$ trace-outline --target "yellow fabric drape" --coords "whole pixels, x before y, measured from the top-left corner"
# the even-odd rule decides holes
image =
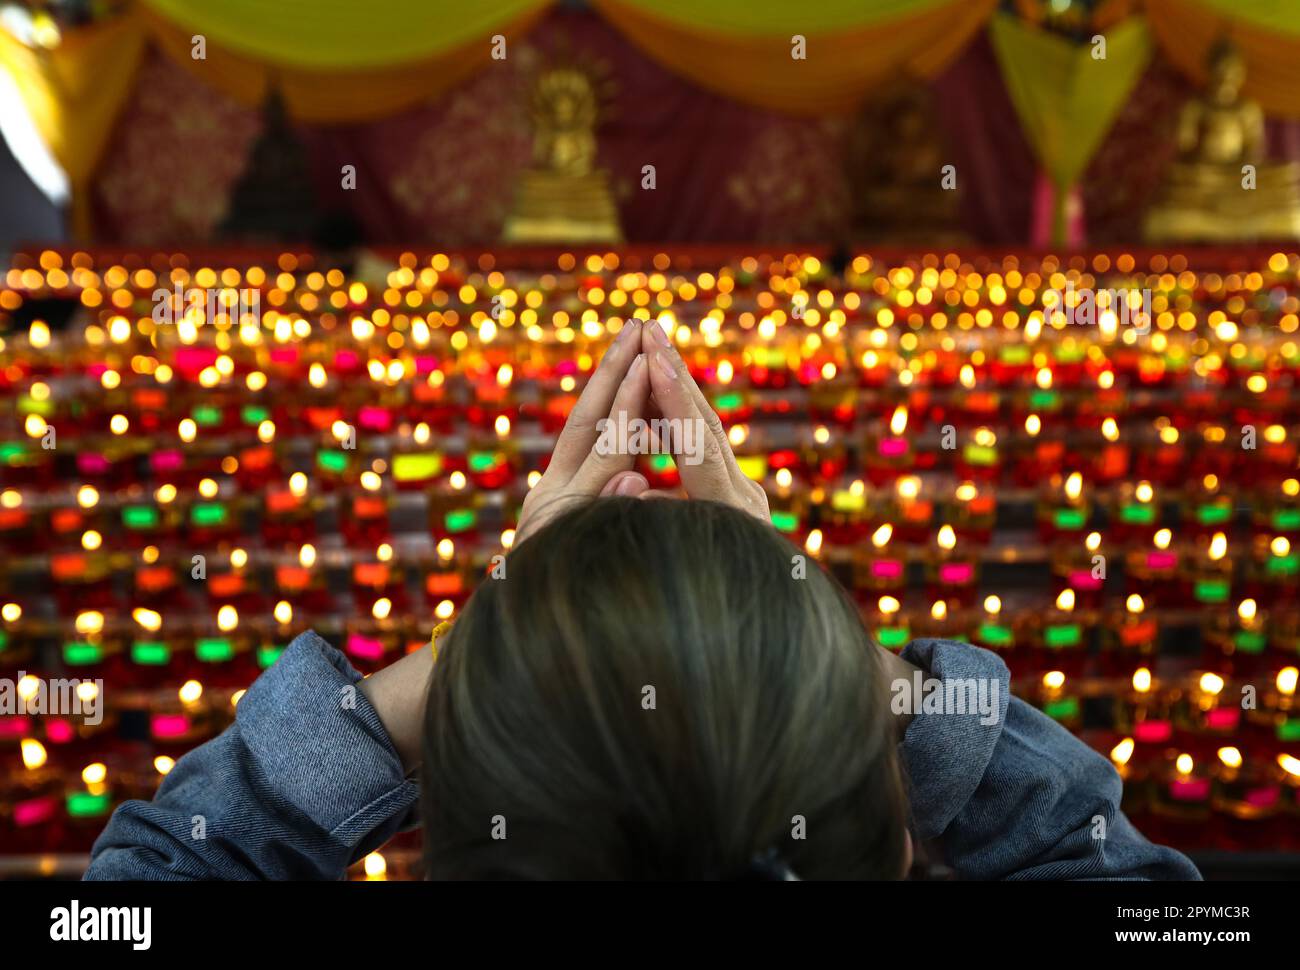
[[[272,84],[278,88],[290,117],[310,123],[331,124],[371,120],[389,115],[418,102],[433,99],[492,62],[489,33],[442,51],[437,57],[423,61],[368,68],[311,69],[271,63],[222,47],[209,38],[204,61],[191,57],[192,31],[146,10],[142,12],[151,37],[169,57],[199,78],[244,104],[260,105]],[[510,24],[496,26],[491,32],[503,34],[508,46],[528,31],[549,3],[533,3]]]
[[[1056,189],[1057,208],[1054,234],[1059,244],[1064,235],[1064,205],[1070,188],[1079,179],[1148,61],[1152,47],[1145,23],[1134,17],[1105,33],[1105,59],[1094,59],[1092,44],[1076,44],[1058,35],[1030,26],[1012,16],[997,13],[990,23],[990,36],[1008,93],[1034,153]]]
[[[137,0],[143,6],[190,33],[204,35],[208,44],[254,61],[321,72],[352,71],[376,67],[385,71],[396,66],[434,60],[467,44],[483,42],[501,29],[546,6],[549,0],[272,0]]]
[[[764,0],[758,6],[786,11],[775,27],[762,34],[734,28],[747,9],[746,23],[762,20],[753,13],[754,4],[724,3],[737,12],[725,19],[715,4],[697,4],[699,16],[690,15],[691,5],[675,0],[661,4],[647,0],[593,0],[593,6],[604,18],[653,59],[704,87],[743,102],[795,114],[816,115],[851,111],[870,90],[904,69],[926,77],[937,72],[962,50],[974,32],[986,22],[997,0],[956,0],[952,2],[889,2],[880,7],[898,15],[874,22],[861,12],[835,32],[815,33],[808,29],[793,29],[789,7]],[[837,2],[815,14],[818,4],[808,4],[809,23],[827,24],[834,11],[842,11],[847,19],[850,5]],[[791,58],[791,38],[796,32],[806,37],[806,60]]]
[[[1223,18],[1248,24],[1261,29],[1300,35],[1300,7],[1295,0],[1199,0],[1200,4],[1216,10]]]
[[[792,3],[788,0],[632,0],[623,0],[622,6],[639,9],[662,20],[706,32],[731,35],[788,36],[793,34],[818,35],[844,30],[851,30],[891,21],[937,8],[951,6],[951,0],[818,0],[808,3]]]
[[[1300,119],[1300,14],[1295,3],[1261,3],[1255,0],[1146,0],[1147,17],[1151,30],[1164,55],[1183,73],[1201,86],[1207,81],[1207,57],[1216,40],[1227,33],[1241,51],[1247,69],[1242,95],[1258,102],[1267,115]]]
[[[132,85],[144,46],[144,35],[134,18],[125,17],[69,32],[60,45],[49,51],[30,49],[6,30],[0,28],[0,66],[11,73],[27,109],[50,152],[62,166],[71,182],[73,232],[81,238],[88,234],[90,214],[88,188],[119,111]]]

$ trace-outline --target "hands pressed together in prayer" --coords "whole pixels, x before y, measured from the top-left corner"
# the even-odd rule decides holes
[[[771,518],[763,486],[745,476],[737,464],[723,425],[662,327],[654,321],[631,320],[624,326],[600,362],[570,414],[545,473],[525,499],[515,539],[518,543],[576,500],[611,495],[708,499],[733,506],[768,522]],[[637,418],[648,421],[662,417],[680,429],[688,424],[702,429],[700,447],[696,455],[673,454],[682,480],[680,491],[655,490],[634,467],[637,456],[628,447],[611,450],[597,448],[604,420],[626,424]]]
[[[516,546],[574,503],[612,495],[646,498],[708,499],[735,507],[770,523],[769,505],[764,488],[741,472],[723,425],[659,323],[633,320],[626,323],[599,363],[570,414],[544,474],[525,498],[515,537]],[[378,712],[405,767],[412,771],[420,761],[420,732],[427,679],[433,663],[433,651],[420,650],[364,680],[361,688]],[[648,480],[634,469],[637,457],[632,447],[598,448],[605,420],[624,426],[639,418],[646,422],[662,417],[680,429],[689,423],[701,430],[697,447],[688,456],[669,448],[680,474],[681,488],[673,491],[651,489]],[[914,668],[888,650],[879,649],[886,681],[908,680]],[[909,718],[898,718],[900,737]],[[663,444],[681,446],[682,438]]]

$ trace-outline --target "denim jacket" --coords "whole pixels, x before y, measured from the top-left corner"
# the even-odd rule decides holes
[[[350,689],[362,678],[341,654],[313,633],[305,633],[251,686],[238,705],[233,726],[177,761],[151,802],[129,801],[119,806],[93,847],[87,880],[286,879],[340,879],[348,866],[415,822],[419,786],[406,776],[379,718],[360,691]],[[995,654],[965,644],[922,639],[909,645],[902,656],[943,682],[973,678],[997,684],[997,714],[915,714],[899,747],[909,779],[913,832],[922,840],[937,840],[945,860],[961,879],[1200,879],[1197,869],[1181,853],[1148,842],[1120,811],[1121,781],[1110,763],[1042,713],[1010,695],[1008,669]]]

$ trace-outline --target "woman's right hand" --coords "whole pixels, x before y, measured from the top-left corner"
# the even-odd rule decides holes
[[[687,498],[714,500],[737,508],[770,523],[770,511],[766,493],[762,486],[745,475],[738,466],[723,424],[690,374],[685,362],[669,340],[662,325],[649,320],[642,328],[642,349],[648,362],[653,399],[663,417],[681,422],[680,427],[691,421],[701,432],[702,446],[698,455],[673,454]],[[640,493],[641,498],[670,495],[662,491],[651,490]]]

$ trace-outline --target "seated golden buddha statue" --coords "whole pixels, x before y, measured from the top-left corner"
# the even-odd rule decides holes
[[[534,129],[533,164],[520,175],[511,213],[507,219],[503,235],[504,242],[525,243],[616,243],[623,240],[606,172],[594,168],[596,155],[595,125],[597,114],[596,95],[588,78],[580,70],[561,68],[542,73],[534,89],[531,110]]]
[[[1246,65],[1232,44],[1222,40],[1211,52],[1208,91],[1185,105],[1179,120],[1178,136],[1180,153],[1159,196],[1146,216],[1145,235],[1151,241],[1232,242],[1300,238],[1300,165],[1294,162],[1265,161],[1264,121],[1259,105],[1240,96]]]

